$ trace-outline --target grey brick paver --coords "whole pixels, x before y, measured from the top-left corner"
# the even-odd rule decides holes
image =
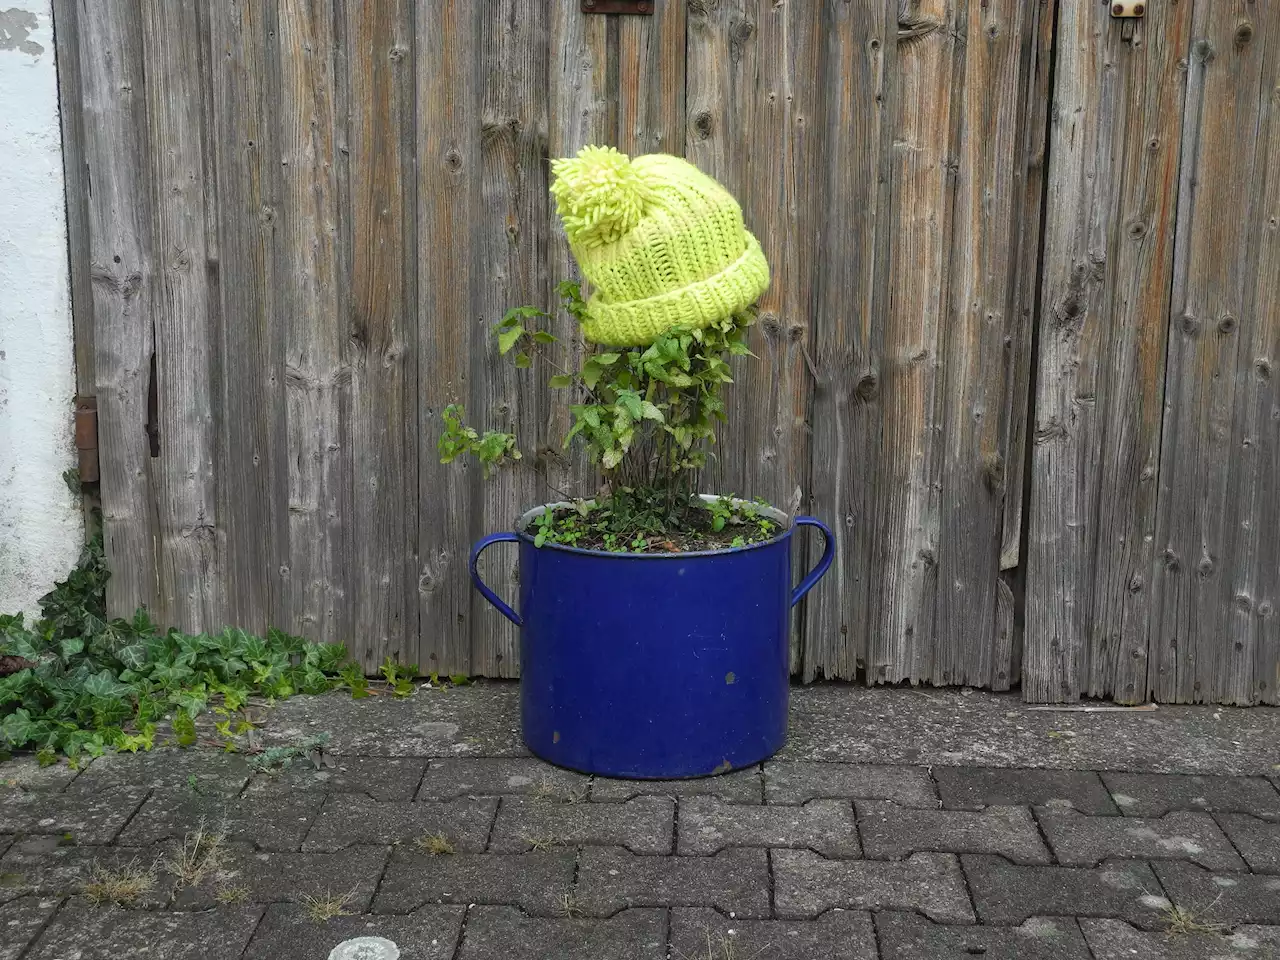
[[[19,834],[70,835],[70,841],[85,844],[103,844],[111,842],[143,803],[147,791],[129,788],[104,791],[96,794],[76,795],[17,790],[0,791],[0,834]]]
[[[243,789],[252,774],[252,767],[244,756],[208,750],[157,749],[146,753],[132,754],[127,753],[107,754],[94,760],[68,787],[67,793],[83,794],[118,788],[157,790],[167,792],[235,796]]]
[[[1160,817],[1171,811],[1194,810],[1229,813],[1247,813],[1266,818],[1280,819],[1280,793],[1266,779],[1260,778],[1143,774],[1107,772],[1102,774],[1102,778],[1122,812],[1127,815],[1146,817]]]
[[[233,798],[195,794],[186,789],[175,792],[154,792],[120,835],[119,843],[130,846],[147,846],[167,840],[180,840],[201,830],[222,835],[226,840],[250,843],[263,850],[297,850],[316,817],[324,798],[320,795],[297,794],[275,797]]]
[[[636,853],[667,854],[672,852],[675,804],[672,799],[661,797],[640,797],[621,803],[590,803],[560,804],[519,797],[502,799],[489,850],[500,853],[520,853],[538,846],[582,844],[624,846]]]
[[[1217,814],[1215,819],[1247,862],[1250,869],[1257,873],[1280,874],[1280,823],[1256,818],[1246,814]]]
[[[403,914],[429,904],[450,904],[515,905],[533,915],[552,916],[561,915],[573,886],[576,851],[568,848],[508,855],[480,854],[431,855],[415,852],[411,848],[395,852],[384,874],[373,908],[374,913]]]
[[[17,960],[28,946],[38,935],[62,902],[56,897],[24,896],[0,903],[0,960]]]
[[[652,795],[679,797],[700,796],[713,796],[730,803],[747,804],[758,804],[762,802],[762,784],[760,772],[756,767],[716,776],[672,781],[653,780],[649,781],[619,780],[598,777],[593,780],[591,788],[591,799],[595,801],[622,801],[633,797]]]
[[[586,800],[590,781],[588,777],[556,768],[533,758],[450,758],[432,760],[422,780],[418,799],[450,799],[469,796],[526,795],[548,800]]]
[[[559,919],[529,918],[513,907],[477,907],[468,913],[465,939],[458,953],[458,960],[639,960],[665,960],[667,912],[659,909],[631,909],[608,919],[565,918]]]
[[[711,909],[677,908],[672,911],[671,929],[672,956],[678,960],[731,960],[753,958],[760,960],[878,960],[875,933],[869,913],[834,909],[813,921],[755,920],[727,917]]]
[[[799,804],[815,799],[876,799],[891,800],[905,806],[936,808],[938,804],[937,794],[927,768],[921,767],[835,763],[774,761],[764,764],[766,802],[782,804]]]
[[[1021,807],[989,807],[980,812],[907,809],[888,802],[874,801],[857,801],[858,826],[866,857],[877,859],[900,859],[913,852],[985,853],[1000,854],[1017,863],[1044,864],[1051,862],[1029,810]]]
[[[1169,861],[1154,863],[1154,868],[1169,898],[1174,904],[1206,915],[1209,920],[1217,922],[1242,923],[1280,924],[1280,877],[1268,875],[1214,872],[1192,864]]]
[[[1139,931],[1119,920],[1081,919],[1080,924],[1095,960],[1262,960],[1280,957],[1280,926],[1239,926],[1229,933],[1170,935],[1166,933]]]
[[[62,791],[89,766],[89,759],[81,760],[78,769],[73,769],[68,762],[63,761],[50,765],[42,765],[34,754],[13,756],[0,762],[0,793],[10,790],[26,790],[54,792]]]
[[[1245,866],[1211,816],[1204,813],[1177,812],[1158,819],[1107,817],[1089,817],[1070,811],[1038,811],[1038,818],[1058,860],[1066,865],[1091,866],[1110,858],[1191,860],[1211,869],[1244,870]]]
[[[24,960],[116,960],[126,957],[152,957],[167,960],[239,960],[264,910],[262,906],[239,906],[198,913],[145,911],[93,906],[75,898],[60,911],[25,956]]]
[[[1036,806],[1069,807],[1091,815],[1114,815],[1119,813],[1100,777],[1096,772],[1029,769],[1001,769],[962,767],[937,767],[933,771],[944,808],[955,810],[979,810],[989,806]]]
[[[751,806],[727,804],[714,798],[687,798],[680,801],[679,853],[683,855],[707,855],[729,847],[788,847],[811,848],[831,858],[858,857],[861,852],[853,809],[847,800],[814,800],[802,806]]]
[[[379,936],[396,943],[402,960],[451,960],[460,937],[465,906],[429,906],[405,916],[350,915],[317,922],[296,905],[278,904],[269,906],[241,960],[325,960],[334,946],[346,940],[363,936]]]
[[[163,862],[171,854],[167,847],[130,848],[115,846],[51,846],[45,838],[19,839],[0,860],[0,901],[28,895],[47,897],[66,897],[80,894],[96,873],[118,873],[123,870],[154,871],[155,882],[152,888],[141,892],[135,905],[140,908],[156,909],[167,905],[172,895],[174,879],[163,871]]]
[[[784,918],[812,918],[833,907],[867,910],[887,909],[918,910],[936,921],[947,923],[973,923],[975,919],[958,860],[954,855],[936,853],[916,854],[901,862],[828,860],[811,851],[777,850],[772,853],[775,888],[775,908],[778,916]]]
[[[329,795],[303,846],[305,850],[332,851],[358,844],[411,844],[422,838],[438,835],[445,837],[456,851],[476,853],[484,850],[498,803],[496,799],[465,799],[450,801],[376,802],[362,795]]]
[[[1150,865],[1140,861],[1113,861],[1096,868],[1014,865],[997,856],[963,855],[961,861],[979,918],[984,923],[1006,926],[1019,924],[1038,916],[1072,916],[1121,917],[1146,929],[1162,926],[1163,890]]]
[[[882,960],[967,960],[979,955],[984,960],[1093,960],[1076,921],[1069,918],[1035,918],[1015,927],[961,927],[936,924],[915,914],[886,911],[875,916]],[[1141,960],[1135,956],[1127,960]]]
[[[187,910],[206,910],[217,906],[218,896],[232,891],[245,902],[258,904],[302,902],[309,898],[323,900],[335,897],[344,898],[343,909],[351,913],[368,912],[387,858],[386,848],[379,846],[359,846],[334,853],[280,851],[260,851],[244,844],[232,844],[224,847],[218,871],[198,886],[181,888],[175,898],[175,908]]]
[[[330,757],[335,766],[318,769],[308,763],[296,763],[280,771],[258,773],[248,785],[249,795],[279,795],[300,792],[365,794],[378,801],[406,801],[414,799],[427,764],[426,759],[344,756]]]
[[[575,905],[589,916],[608,916],[625,907],[665,907],[670,906],[717,907],[724,913],[746,918],[765,918],[770,917],[768,853],[761,849],[727,849],[714,856],[639,856],[620,848],[586,847],[580,856],[578,878],[574,895]]]

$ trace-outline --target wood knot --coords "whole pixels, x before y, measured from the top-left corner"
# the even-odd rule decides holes
[[[1218,324],[1218,332],[1223,335],[1228,335],[1235,332],[1238,327],[1238,321],[1236,317],[1230,314],[1222,316]]]
[[[1180,319],[1179,324],[1181,331],[1184,335],[1193,337],[1199,334],[1201,327],[1201,322],[1196,318],[1190,314],[1186,314]]]
[[[444,160],[447,167],[452,171],[458,171],[462,166],[462,158],[458,150],[454,149],[450,149],[445,155]]]
[[[1252,24],[1247,21],[1243,21],[1237,27],[1234,34],[1235,47],[1240,48],[1246,45],[1252,40],[1254,31]]]
[[[1162,557],[1166,571],[1172,574],[1178,573],[1181,568],[1180,560],[1176,554],[1172,549],[1166,549]]]
[[[1269,359],[1265,357],[1260,357],[1255,360],[1254,367],[1257,378],[1265,382],[1270,380],[1272,373],[1272,365]]]
[[[1128,582],[1128,591],[1133,594],[1141,593],[1145,586],[1145,580],[1141,574],[1135,573]]]
[[[1211,577],[1216,569],[1216,565],[1211,557],[1204,555],[1197,564],[1196,571],[1200,579],[1207,579]]]
[[[1147,234],[1147,226],[1142,220],[1136,220],[1131,222],[1128,228],[1128,234],[1131,239],[1136,240],[1142,239]]]
[[[1204,64],[1211,63],[1215,56],[1215,52],[1213,47],[1209,40],[1202,38],[1195,43],[1193,47],[1193,53],[1197,60]]]
[[[874,374],[867,374],[860,379],[855,390],[856,395],[860,400],[867,401],[873,400],[877,396],[878,390],[878,377]]]
[[[694,118],[693,125],[698,138],[702,140],[706,140],[712,135],[714,128],[713,116],[708,110],[702,110],[697,113]]]

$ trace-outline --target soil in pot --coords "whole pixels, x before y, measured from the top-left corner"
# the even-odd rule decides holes
[[[555,507],[534,517],[527,529],[538,547],[551,542],[583,549],[622,553],[676,553],[709,551],[739,547],[770,541],[784,531],[773,508],[762,501],[747,502],[728,497],[716,499],[678,498],[669,503],[665,494],[622,490],[600,501],[580,501]]]

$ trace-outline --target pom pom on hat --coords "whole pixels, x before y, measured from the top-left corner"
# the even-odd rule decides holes
[[[589,249],[613,243],[640,224],[650,192],[640,171],[635,168],[628,157],[614,148],[586,146],[574,157],[554,161],[551,167],[556,179],[551,188],[568,238],[574,246]]]

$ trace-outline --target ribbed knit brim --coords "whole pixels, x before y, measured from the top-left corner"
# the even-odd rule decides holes
[[[746,248],[738,259],[714,276],[648,298],[623,302],[609,302],[597,291],[592,293],[587,304],[587,316],[583,323],[583,334],[588,341],[607,346],[626,347],[652,343],[658,336],[676,326],[704,327],[723,320],[749,307],[757,301],[769,285],[769,267],[757,239],[746,231]]]

